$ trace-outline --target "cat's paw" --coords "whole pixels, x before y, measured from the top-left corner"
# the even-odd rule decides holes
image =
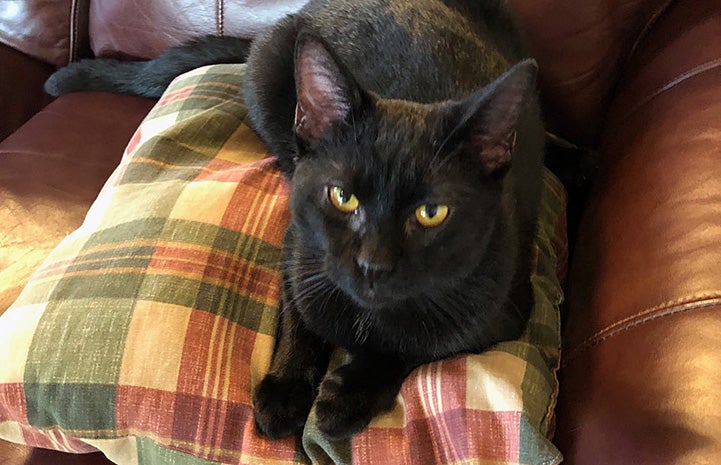
[[[272,439],[278,439],[302,432],[305,423],[316,394],[314,388],[303,380],[282,378],[271,375],[267,375],[257,387],[254,397],[254,418],[256,427],[260,433]]]
[[[377,402],[370,392],[361,386],[348,383],[335,371],[329,374],[322,382],[316,403],[317,427],[323,434],[332,439],[343,439],[348,438],[364,430],[373,418],[376,410],[374,406]]]

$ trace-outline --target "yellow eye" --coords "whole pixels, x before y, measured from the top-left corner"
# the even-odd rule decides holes
[[[353,213],[359,206],[359,202],[356,196],[352,193],[348,193],[341,188],[336,186],[329,187],[329,197],[331,202],[335,208],[344,213]]]
[[[449,210],[447,206],[445,205],[424,204],[417,208],[415,212],[416,219],[423,227],[430,228],[438,226],[447,218]]]

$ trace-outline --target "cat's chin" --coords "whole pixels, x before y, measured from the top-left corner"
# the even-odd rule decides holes
[[[365,289],[359,290],[345,291],[351,298],[356,305],[364,309],[373,310],[379,310],[390,307],[397,302],[397,298],[386,294],[382,294],[373,289]]]

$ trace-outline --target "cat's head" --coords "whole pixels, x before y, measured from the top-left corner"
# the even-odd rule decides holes
[[[464,100],[429,104],[383,99],[361,88],[319,40],[309,35],[299,36],[296,52],[296,73],[297,107],[294,127],[299,155],[293,179],[291,210],[294,224],[318,270],[364,308],[382,308],[407,299],[443,293],[478,266],[497,221],[501,221],[503,179],[510,166],[515,140],[515,126],[525,100],[534,87],[536,67],[532,60],[521,62],[490,85]]]

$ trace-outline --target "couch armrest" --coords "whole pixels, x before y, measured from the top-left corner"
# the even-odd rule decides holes
[[[116,94],[83,92],[66,95],[55,100],[0,144],[0,314],[16,299],[31,274],[57,244],[61,240],[80,225],[88,209],[103,185],[120,160],[124,149],[134,132],[153,104],[153,100]]]
[[[721,4],[716,0],[697,0],[693,2],[675,2],[651,30],[629,64],[610,105],[602,149],[600,175],[580,229],[569,285],[569,316],[566,329],[558,413],[557,442],[569,465],[721,464],[721,337],[721,133]]]
[[[0,108],[2,108],[2,116],[0,120],[0,141],[4,139],[46,105],[50,100],[43,90],[43,84],[53,70],[52,66],[37,60],[11,47],[0,44],[0,94]]]

